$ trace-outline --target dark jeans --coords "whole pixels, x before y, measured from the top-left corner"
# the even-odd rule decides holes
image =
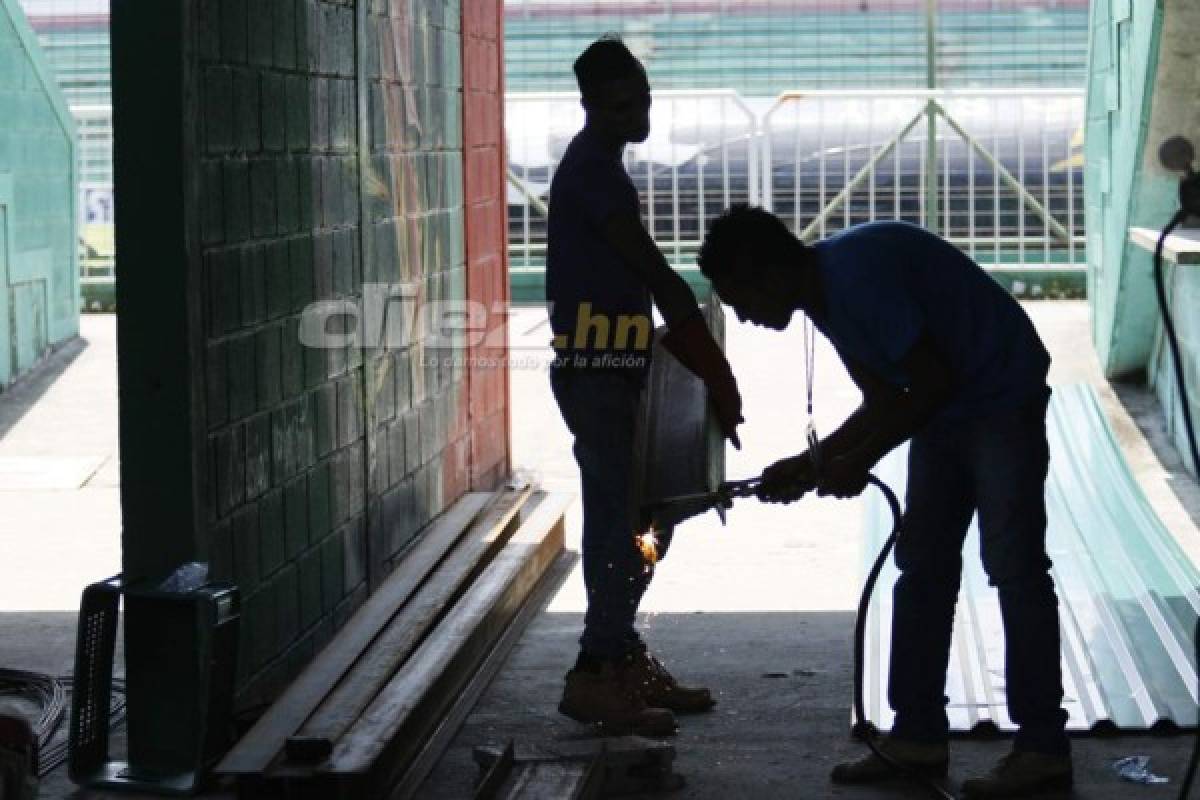
[[[1005,674],[1008,710],[1019,729],[1014,749],[1061,754],[1070,751],[1064,731],[1067,714],[1061,707],[1060,635],[1057,602],[1045,549],[1046,517],[1044,491],[1049,459],[1045,427],[1048,388],[1045,395],[1019,409],[1003,411],[977,420],[938,421],[924,428],[911,442],[905,515],[894,558],[901,573],[894,590],[894,613],[888,697],[896,715],[894,734],[917,741],[938,742],[947,739],[945,683],[962,563],[962,545],[973,514],[978,511],[983,566],[998,594],[1005,635]]]
[[[634,541],[632,481],[635,423],[644,381],[613,371],[583,371],[566,368],[551,368],[551,386],[563,418],[575,439],[573,451],[581,473],[583,516],[583,572],[587,595],[585,625],[580,644],[587,653],[602,658],[619,658],[640,641],[633,627],[638,606],[652,575]],[[665,555],[671,531],[659,532],[659,556]]]

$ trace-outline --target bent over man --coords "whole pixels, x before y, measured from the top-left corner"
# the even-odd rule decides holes
[[[820,445],[819,463],[805,453],[776,463],[764,473],[761,499],[789,503],[815,485],[820,493],[844,497],[862,492],[868,471],[894,446],[911,439],[905,512],[895,554],[900,576],[895,586],[888,699],[896,714],[894,728],[880,745],[888,755],[919,772],[945,776],[948,757],[945,685],[964,538],[973,515],[978,512],[983,565],[999,596],[1005,634],[1007,708],[1019,729],[1012,750],[988,774],[963,783],[969,798],[1024,797],[1037,791],[1070,787],[1072,772],[1062,699],[1058,610],[1045,547],[1046,518],[1044,488],[1049,458],[1045,427],[1049,357],[1026,313],[1013,298],[965,254],[932,233],[903,222],[877,222],[854,227],[808,247],[798,240],[779,219],[760,209],[740,205],[714,222],[700,252],[699,264],[719,295],[744,320],[781,331],[799,310],[828,338],[864,397],[861,406]],[[892,777],[886,763],[870,754],[832,770],[835,783],[866,783]]]

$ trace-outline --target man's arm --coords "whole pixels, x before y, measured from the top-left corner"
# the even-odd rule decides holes
[[[669,329],[662,343],[684,366],[703,380],[707,386],[723,431],[735,446],[741,448],[735,427],[742,422],[741,399],[734,376],[726,358],[705,324],[694,294],[684,279],[672,269],[635,214],[617,211],[604,220],[604,238],[616,251],[625,265],[641,278],[648,288]]]
[[[604,235],[606,240],[620,256],[625,265],[642,279],[648,288],[668,327],[674,328],[699,310],[695,295],[684,279],[670,266],[636,215],[625,212],[617,212],[610,215],[604,224]]]
[[[908,388],[894,387],[859,364],[845,363],[852,378],[863,393],[863,403],[831,435],[822,440],[820,474],[814,473],[809,452],[775,463],[764,473],[764,484],[758,496],[769,502],[791,502],[816,485],[824,495],[851,496],[861,492],[868,472],[887,452],[909,438],[929,421],[945,401],[954,384],[952,372],[928,338],[922,336],[899,362],[909,377]]]
[[[822,475],[818,476],[818,487],[823,495],[850,496],[861,492],[868,472],[890,450],[910,438],[932,418],[945,402],[954,385],[953,375],[948,365],[927,336],[922,336],[899,362],[909,378],[908,388],[900,389],[888,386],[869,395],[864,403],[864,418],[856,421],[857,435],[842,437],[829,449],[822,466]]]
[[[820,444],[822,451],[834,455],[854,446],[868,436],[876,422],[869,410],[888,402],[891,395],[901,391],[877,376],[866,367],[853,359],[843,358],[843,363],[849,375],[862,394],[863,399],[858,408],[832,433],[823,439]]]

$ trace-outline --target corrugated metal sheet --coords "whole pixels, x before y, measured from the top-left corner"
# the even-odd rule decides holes
[[[1193,633],[1200,604],[1200,575],[1154,512],[1130,472],[1090,386],[1055,387],[1050,407],[1048,431],[1052,459],[1046,488],[1049,551],[1060,602],[1065,700],[1071,730],[1121,729],[1132,730],[1195,725],[1197,714]],[[964,551],[964,570],[948,678],[949,713],[953,731],[1014,730],[1005,706],[1002,627],[996,594],[988,585],[978,557],[978,530],[973,520]],[[886,731],[894,716],[886,701],[887,664],[890,650],[891,590],[898,573],[891,562],[880,577],[868,630],[865,701],[870,718]],[[867,502],[865,558],[873,558],[892,525],[891,515],[877,492],[871,492]],[[903,497],[907,448],[894,451],[879,467],[878,474]]]

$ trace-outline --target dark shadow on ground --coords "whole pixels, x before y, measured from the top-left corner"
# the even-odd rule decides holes
[[[689,783],[675,798],[922,798],[927,795],[901,784],[859,790],[835,789],[826,781],[831,764],[862,751],[848,736],[852,615],[846,612],[656,614],[643,616],[642,625],[655,649],[680,677],[712,686],[720,699],[713,713],[683,719],[682,730],[675,740],[678,770]],[[556,714],[562,675],[573,660],[581,617],[578,613],[542,613],[528,629],[419,794],[423,798],[457,800],[470,797],[478,773],[471,756],[473,746],[512,738],[531,741],[591,735],[588,730]],[[1075,739],[1077,800],[1104,800],[1129,797],[1168,798],[1176,794],[1192,740],[1188,736],[1126,735]],[[76,616],[69,612],[0,612],[0,665],[59,674],[72,670]],[[1006,740],[955,741],[951,773],[956,781],[986,767],[1008,749]],[[1114,759],[1131,754],[1149,754],[1154,770],[1173,779],[1168,785],[1146,787],[1120,782],[1108,766]],[[68,780],[64,766],[43,780],[39,798],[86,800],[138,800],[149,795],[80,790]],[[113,736],[113,755],[124,751],[124,730],[118,729]],[[204,793],[205,798],[232,798],[229,791]]]
[[[901,783],[864,789],[834,788],[827,777],[833,764],[863,751],[849,736],[853,615],[848,612],[650,614],[643,619],[650,643],[679,678],[711,686],[720,697],[714,712],[681,719],[681,732],[672,740],[677,749],[676,769],[689,782],[676,798],[926,798],[924,792]],[[530,627],[422,789],[421,798],[469,798],[478,771],[471,758],[474,746],[513,739],[532,742],[591,735],[587,729],[555,713],[564,672],[573,661],[581,614],[544,613]],[[1185,736],[1124,735],[1105,738],[1093,737],[1075,739],[1077,789],[1072,797],[1089,800],[1132,797],[1174,797],[1192,740]],[[987,767],[1010,748],[1007,739],[957,740],[952,745],[951,775],[953,784]],[[1152,769],[1173,779],[1169,785],[1144,787],[1121,782],[1108,765],[1117,758],[1132,754],[1150,754]]]
[[[61,345],[45,359],[7,388],[0,390],[0,438],[3,438],[40,399],[45,393],[87,347],[89,342],[82,337],[77,336]]]

